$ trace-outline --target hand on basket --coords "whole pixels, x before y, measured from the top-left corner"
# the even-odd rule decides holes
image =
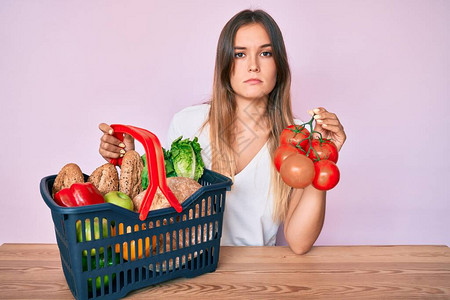
[[[102,157],[108,162],[112,159],[122,157],[128,151],[136,149],[134,143],[134,139],[130,134],[125,134],[123,142],[113,136],[114,131],[108,124],[103,123],[99,124],[99,129],[104,133],[100,139],[100,143],[99,152]]]

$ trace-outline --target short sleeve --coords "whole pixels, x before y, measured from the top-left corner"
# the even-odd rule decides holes
[[[176,113],[174,115],[170,123],[166,141],[167,149],[169,149],[173,141],[181,136],[184,138],[189,138],[191,139],[197,136],[201,139],[200,133],[200,129],[208,114],[209,110],[209,105],[203,104],[199,105],[187,107]]]
[[[170,149],[171,144],[174,140],[182,135],[182,133],[178,126],[177,121],[177,115],[175,114],[172,119],[170,123],[168,132],[167,137],[166,145],[166,149]]]

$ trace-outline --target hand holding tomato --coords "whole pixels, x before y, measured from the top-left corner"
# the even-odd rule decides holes
[[[323,107],[320,107],[307,112],[312,115],[316,122],[313,130],[321,134],[323,139],[330,139],[334,142],[339,152],[346,139],[346,135],[343,127],[336,115],[336,114],[329,112]]]
[[[280,145],[274,154],[274,163],[284,182],[288,185],[294,188],[304,188],[311,184],[316,188],[320,190],[328,190],[334,188],[340,180],[340,173],[336,164],[338,159],[338,152],[345,141],[346,136],[342,126],[335,114],[328,112],[323,108],[319,108],[309,112],[314,116],[309,122],[299,125],[290,125],[283,130],[280,136]],[[305,126],[309,124],[310,132]],[[312,124],[316,120],[314,128]]]

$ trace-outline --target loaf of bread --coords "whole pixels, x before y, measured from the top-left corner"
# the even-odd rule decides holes
[[[180,203],[182,203],[190,196],[202,186],[199,183],[193,179],[184,177],[169,177],[166,181],[168,186],[175,196]],[[171,205],[160,190],[159,188],[158,188],[154,197],[150,210],[155,210],[170,207]],[[132,198],[135,207],[135,211],[139,211],[143,201],[146,191],[144,191]]]
[[[57,175],[54,182],[52,189],[52,194],[53,198],[56,193],[65,188],[69,188],[73,183],[84,183],[84,177],[82,172],[80,168],[77,164],[73,163],[69,163],[64,166]]]
[[[132,150],[127,151],[123,157],[119,182],[119,191],[120,191],[126,194],[132,199],[138,195],[142,191],[141,176],[142,170],[144,166],[143,162],[140,156],[136,151]]]
[[[110,163],[107,163],[97,168],[89,177],[87,181],[93,183],[94,187],[95,185],[99,191],[104,195],[111,191],[117,191],[119,188],[119,178],[117,170],[114,165]]]

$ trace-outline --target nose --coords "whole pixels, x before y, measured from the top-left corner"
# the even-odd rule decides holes
[[[248,71],[251,72],[259,72],[260,70],[259,66],[256,59],[254,58],[249,61]]]
[[[255,65],[251,65],[249,68],[249,72],[259,72],[259,67]]]

